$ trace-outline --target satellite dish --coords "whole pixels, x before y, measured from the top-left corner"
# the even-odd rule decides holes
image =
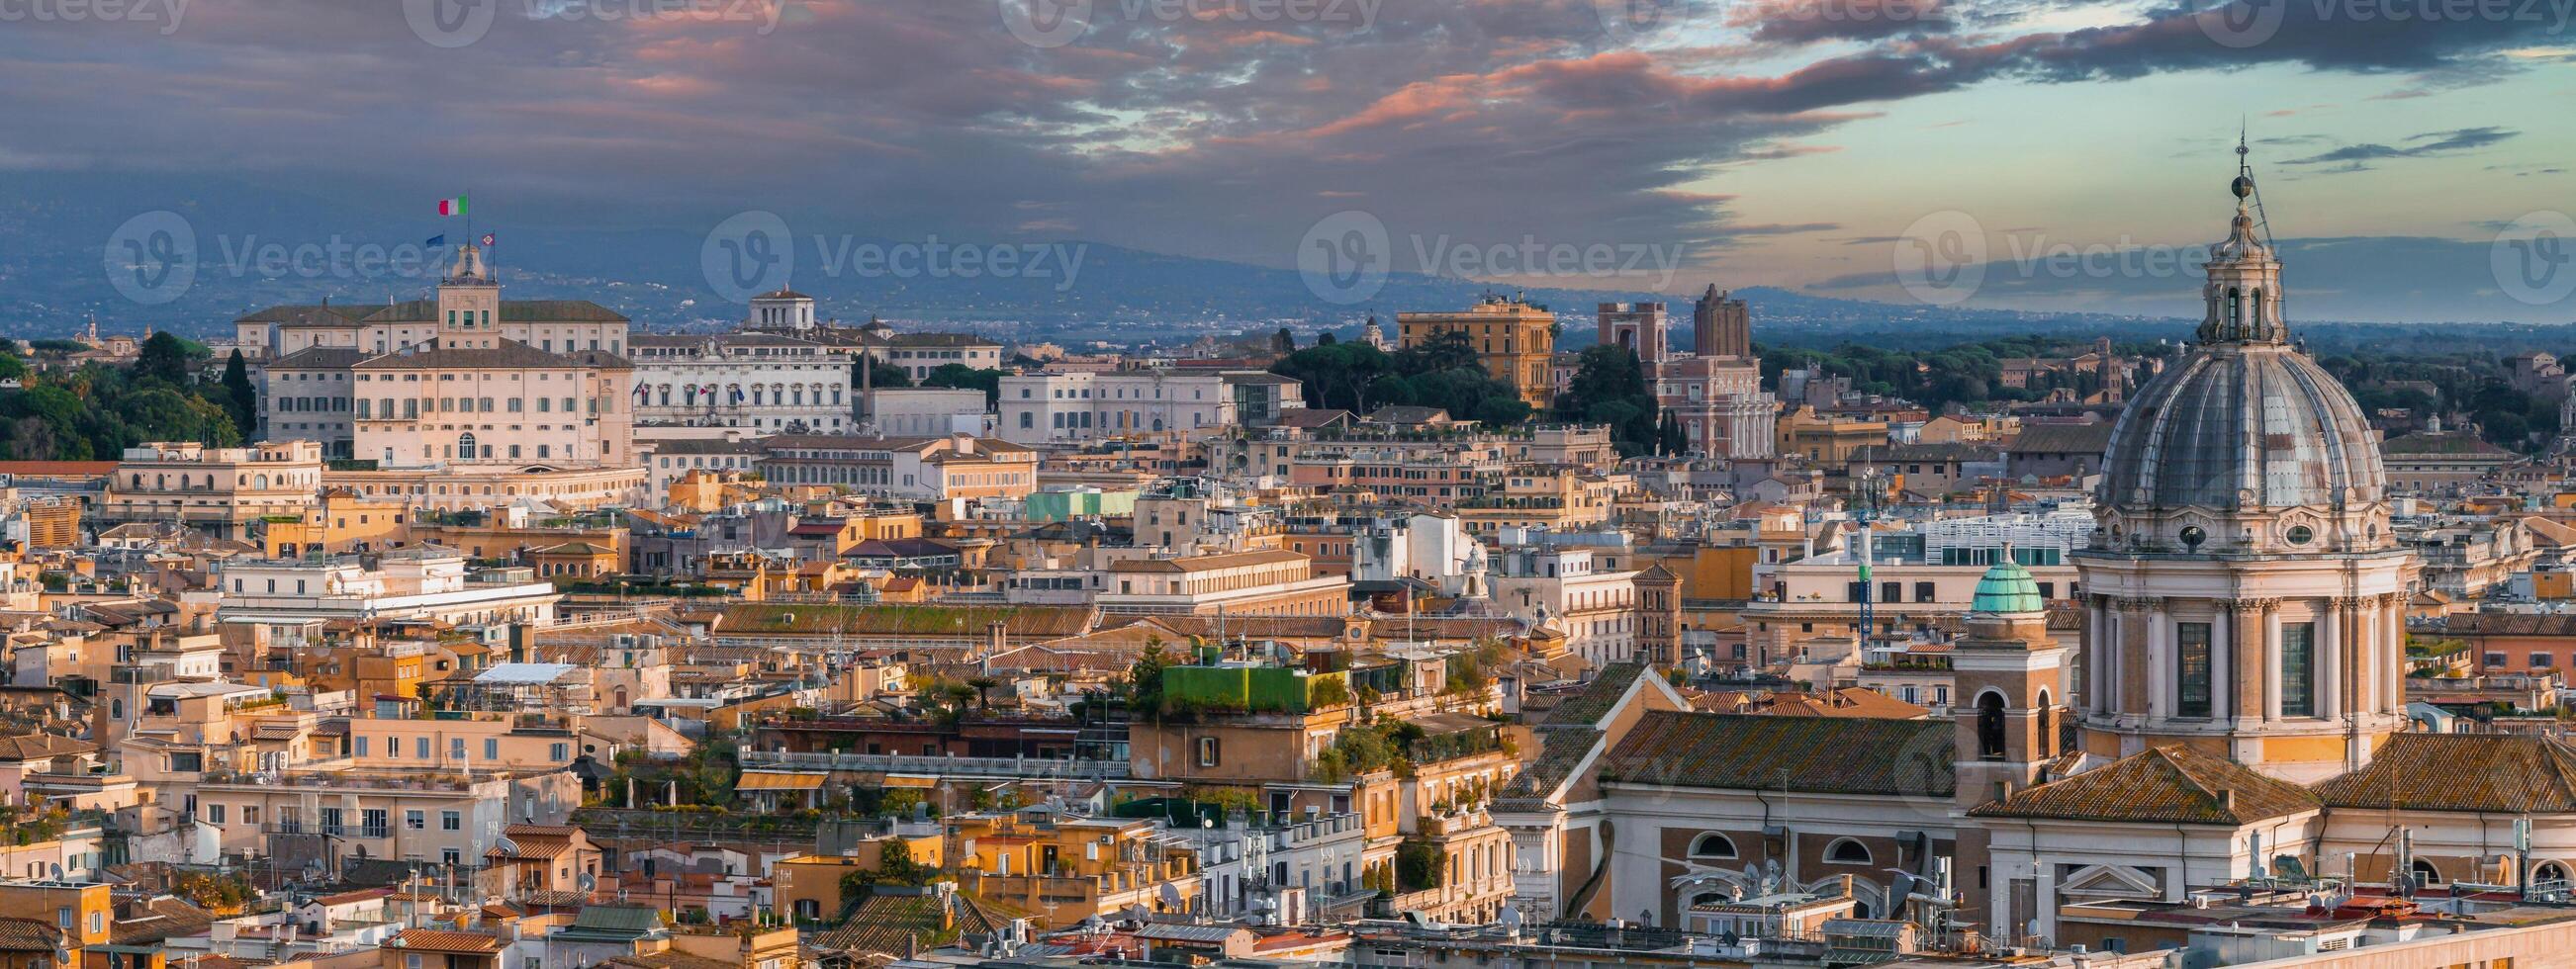
[[[1508,929],[1517,929],[1522,925],[1524,917],[1519,909],[1515,906],[1507,906],[1501,911],[1499,921]]]

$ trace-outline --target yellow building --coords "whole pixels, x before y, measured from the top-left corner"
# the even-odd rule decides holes
[[[1556,318],[1552,312],[1514,297],[1489,296],[1472,308],[1459,312],[1414,312],[1397,314],[1403,348],[1425,344],[1444,332],[1463,332],[1475,346],[1484,365],[1493,376],[1511,385],[1523,401],[1535,408],[1549,407],[1554,388],[1551,365],[1554,351]]]
[[[840,915],[843,905],[841,882],[849,873],[880,869],[888,846],[901,841],[914,863],[935,870],[945,866],[942,834],[917,835],[882,835],[869,837],[847,847],[847,855],[805,855],[779,861],[772,867],[773,910],[796,918],[827,919]]]
[[[28,535],[26,546],[28,551],[74,548],[82,544],[80,534],[80,507],[78,501],[68,498],[29,500],[22,509]]]
[[[1803,456],[1821,465],[1838,466],[1845,464],[1866,447],[1885,448],[1889,443],[1889,427],[1885,421],[1820,415],[1812,407],[1802,407],[1778,419],[1776,426],[1778,454]]]
[[[77,883],[47,880],[0,881],[0,919],[25,919],[54,927],[68,936],[65,947],[77,955],[85,947],[106,944],[110,939],[110,926],[114,916],[111,888],[107,883]]]
[[[395,547],[410,542],[408,508],[398,500],[364,497],[346,489],[335,488],[324,491],[319,508],[305,513],[299,520],[275,515],[268,521],[262,541],[269,558],[293,558],[313,551],[342,552]]]
[[[1042,824],[1025,821],[1017,814],[955,816],[948,823],[960,850],[961,886],[979,897],[1036,914],[1033,919],[1049,930],[1077,924],[1089,917],[1139,907],[1154,912],[1186,912],[1200,891],[1195,848],[1163,838],[1151,820],[1060,816]]]

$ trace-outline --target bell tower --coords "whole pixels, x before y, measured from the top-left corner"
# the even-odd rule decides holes
[[[1954,741],[1954,812],[1959,877],[1972,886],[1990,858],[1989,831],[1965,817],[1972,808],[2005,798],[2041,781],[2048,764],[2062,753],[2060,739],[2066,700],[2068,650],[2049,637],[2045,603],[2030,572],[2016,561],[2008,544],[1976,586],[1964,634],[1952,650]],[[1964,891],[1968,912],[1976,913],[1986,893]]]
[[[1963,809],[2004,797],[2037,781],[2042,766],[2062,753],[2059,737],[2066,697],[2066,662],[2070,651],[2049,637],[2044,602],[2030,571],[2014,560],[2008,544],[1977,585],[1964,634],[1950,654],[1955,683],[1952,708],[1956,726],[1956,795]]]
[[[477,247],[469,243],[459,245],[449,272],[441,280],[437,290],[438,345],[445,347],[492,347],[497,345],[500,301],[497,281],[491,276]]]

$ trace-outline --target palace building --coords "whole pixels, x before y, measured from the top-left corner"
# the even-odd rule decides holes
[[[1510,386],[1535,410],[1550,406],[1554,385],[1552,366],[1555,338],[1556,317],[1551,311],[1516,297],[1489,296],[1462,312],[1409,312],[1397,314],[1402,347],[1419,346],[1446,332],[1463,333],[1470,341],[1487,371]]]
[[[408,495],[442,505],[484,495],[568,498],[583,506],[614,500],[642,487],[641,455],[632,453],[634,415],[627,318],[587,301],[505,301],[478,248],[462,244],[431,298],[372,307],[284,306],[252,313],[236,321],[241,340],[265,344],[263,419],[269,437],[318,440],[327,455],[374,463],[370,470],[333,469],[324,480],[371,494]]]

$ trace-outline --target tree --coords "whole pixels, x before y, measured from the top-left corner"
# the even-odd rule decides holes
[[[1283,355],[1293,353],[1297,350],[1294,334],[1288,327],[1282,326],[1273,337],[1273,349],[1278,353]]]
[[[249,438],[256,430],[256,393],[247,374],[246,359],[237,347],[229,355],[220,381],[225,392],[229,413],[243,437]]]
[[[204,355],[205,349],[166,331],[155,333],[142,344],[133,372],[138,379],[157,380],[175,387],[187,387],[190,383],[194,357]]]
[[[1159,713],[1163,703],[1162,670],[1173,663],[1160,637],[1149,636],[1143,649],[1132,664],[1129,672],[1128,693],[1129,709],[1134,712],[1149,715]]]
[[[1613,442],[1623,456],[1635,456],[1653,452],[1662,438],[1657,425],[1661,407],[1645,381],[1642,366],[1634,350],[1614,345],[1597,345],[1583,351],[1565,399],[1560,402],[1560,409],[1587,421],[1609,425]]]
[[[1338,341],[1332,331],[1329,330],[1319,331],[1315,345],[1327,347],[1335,345]]]
[[[1005,373],[997,369],[980,369],[957,363],[948,363],[933,369],[921,382],[921,386],[981,390],[985,393],[987,409],[997,407],[1000,393],[999,382]]]
[[[877,359],[871,355],[863,353],[852,363],[851,378],[854,386],[870,386],[870,380],[874,389],[904,388],[914,386],[909,374],[904,368]]]
[[[1665,411],[1659,426],[1657,452],[1665,456],[1680,456],[1688,451],[1687,437],[1682,426],[1675,415]]]

